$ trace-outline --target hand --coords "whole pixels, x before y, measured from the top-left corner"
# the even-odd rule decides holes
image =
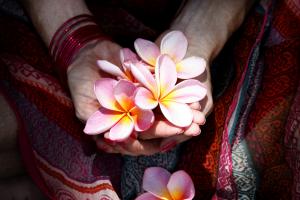
[[[175,126],[171,124],[162,117],[157,117],[156,115],[156,120],[152,126],[148,130],[143,132],[135,133],[129,138],[125,141],[121,142],[113,142],[107,139],[101,137],[95,137],[96,143],[99,149],[109,153],[118,153],[135,156],[142,155],[151,155],[160,152],[164,152],[170,150],[178,144],[189,139],[194,136],[199,135],[201,130],[199,126],[205,124],[205,117],[203,113],[199,111],[199,103],[191,104],[191,108],[196,108],[192,109],[194,116],[192,124],[188,127],[184,128],[180,128]]]
[[[142,155],[151,155],[160,152],[165,152],[170,150],[178,144],[188,140],[195,136],[199,135],[201,132],[200,126],[205,123],[205,117],[209,114],[212,109],[212,102],[211,91],[209,91],[207,98],[200,102],[189,104],[193,112],[194,116],[192,124],[188,127],[184,128],[180,128],[173,125],[164,119],[156,117],[156,121],[154,123],[151,128],[144,132],[140,133],[134,134],[134,136],[121,143],[114,143],[108,140],[99,137],[95,137],[98,148],[106,152],[111,153],[118,153],[135,156]]]
[[[95,81],[100,79],[108,75],[100,71],[96,63],[97,60],[102,59],[107,60],[119,66],[121,65],[119,57],[119,53],[121,48],[120,46],[110,41],[106,41],[95,42],[91,43],[83,49],[77,54],[75,59],[69,67],[67,73],[68,79],[68,83],[75,109],[76,115],[79,119],[85,122],[91,114],[93,114],[100,106],[96,97],[94,93],[94,85]]]

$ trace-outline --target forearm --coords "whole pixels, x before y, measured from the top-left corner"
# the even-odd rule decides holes
[[[218,0],[190,0],[179,15],[172,24],[171,29],[181,30],[185,33],[189,41],[189,48],[188,53],[196,54],[210,61],[217,55],[233,32],[241,25],[247,12],[252,5],[253,0],[234,0],[230,1]]]
[[[22,0],[25,8],[30,16],[35,27],[46,44],[48,46],[51,40],[51,39],[55,32],[64,22],[73,17],[82,14],[90,14],[90,12],[87,8],[83,0],[71,0],[73,1],[67,0]]]

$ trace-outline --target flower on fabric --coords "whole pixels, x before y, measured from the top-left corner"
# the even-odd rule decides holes
[[[157,59],[155,67],[155,73],[153,77],[152,73],[146,68],[138,68],[133,65],[132,64],[131,69],[132,73],[137,80],[144,86],[142,87],[138,87],[135,97],[135,104],[142,109],[153,109],[159,105],[160,109],[167,120],[177,126],[181,127],[185,127],[189,126],[192,122],[193,118],[193,114],[191,109],[188,104],[199,101],[205,97],[207,91],[204,85],[198,81],[193,79],[185,80],[181,82],[176,85],[177,79],[177,75],[175,63],[173,61],[168,55],[160,55]]]
[[[154,67],[156,63],[157,59],[160,55],[165,54],[169,55],[176,64],[176,69],[178,78],[183,79],[188,79],[193,78],[198,76],[204,72],[206,66],[206,62],[203,58],[195,56],[187,57],[189,58],[184,58],[186,54],[187,50],[188,44],[187,40],[183,33],[179,31],[171,31],[163,37],[161,41],[160,48],[154,43],[150,41],[138,38],[134,43],[135,48],[137,53],[142,59],[144,61]]]
[[[132,82],[125,80],[121,80],[117,81],[113,79],[103,78],[103,79],[96,81],[94,88],[95,94],[101,106],[95,113],[91,115],[87,121],[84,131],[87,134],[93,135],[103,133],[105,133],[107,138],[114,141],[121,141],[127,139],[133,131],[142,131],[146,130],[151,126],[154,121],[154,113],[150,110],[143,110],[135,106],[134,101],[134,95],[136,87]]]
[[[131,63],[133,63],[138,66],[139,65],[147,65],[139,61],[139,60],[136,54],[129,49],[128,48],[124,48],[120,50],[120,60],[122,64],[122,69],[114,64],[108,61],[104,60],[97,60],[97,64],[101,70],[107,73],[117,77],[119,79],[124,79],[128,80],[132,82],[136,82],[133,76],[132,77],[131,68],[130,70]]]
[[[142,187],[147,192],[143,194],[136,198],[136,200],[192,200],[195,195],[195,190],[194,185],[190,176],[186,172],[182,170],[175,172],[172,174],[163,168],[157,167],[151,167],[146,169],[144,173]]]

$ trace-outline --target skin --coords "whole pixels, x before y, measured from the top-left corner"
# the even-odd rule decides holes
[[[158,43],[163,35],[172,30],[181,30],[187,36],[189,43],[187,55],[201,56],[206,59],[208,63],[205,74],[197,78],[208,87],[208,94],[206,99],[200,102],[189,105],[193,109],[194,119],[192,125],[183,129],[173,126],[164,120],[157,119],[152,127],[139,136],[139,138],[131,137],[126,141],[118,144],[112,143],[100,137],[94,137],[96,143],[99,148],[107,152],[114,153],[119,153],[131,155],[150,155],[162,151],[169,150],[164,147],[171,147],[189,139],[194,136],[199,135],[201,130],[199,125],[203,125],[204,119],[213,109],[212,90],[211,85],[209,64],[221,50],[227,40],[236,29],[241,25],[248,10],[251,6],[254,0],[234,0],[230,1],[216,0],[190,0],[186,4],[177,17],[170,26],[170,30],[166,30],[157,40]],[[72,63],[68,69],[68,82],[77,116],[84,123],[91,114],[97,110],[99,106],[93,91],[93,84],[97,80],[107,75],[100,73],[94,62],[98,59],[105,59],[120,66],[119,59],[119,51],[121,47],[117,44],[111,41],[92,41],[75,56]],[[54,0],[50,1],[46,0],[22,0],[24,6],[32,20],[36,29],[47,46],[48,46],[55,32],[61,24],[70,18],[82,14],[91,14],[87,8],[83,0]],[[17,129],[11,129],[11,127],[17,127],[16,117],[4,98],[0,98],[0,108],[9,108],[1,113],[6,113],[1,125],[1,130],[5,130],[0,137],[0,142],[3,142],[5,147],[2,151],[4,155],[17,151],[15,140]],[[18,170],[22,172],[22,166],[16,161],[12,161],[12,166],[19,165]],[[2,169],[0,169],[0,176],[9,175],[5,172],[1,174]],[[0,155],[0,160],[7,160],[5,156]],[[16,174],[16,172],[12,172],[10,175]],[[8,143],[2,141],[12,141]]]

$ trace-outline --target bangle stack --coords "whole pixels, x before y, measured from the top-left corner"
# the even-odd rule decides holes
[[[71,64],[73,58],[79,51],[83,47],[90,42],[94,40],[102,40],[109,38],[102,34],[100,29],[91,15],[83,14],[84,15],[79,15],[69,19],[59,27],[52,38],[49,46],[49,50],[50,54],[55,61],[56,67],[61,79],[66,82],[66,74],[68,66]]]

